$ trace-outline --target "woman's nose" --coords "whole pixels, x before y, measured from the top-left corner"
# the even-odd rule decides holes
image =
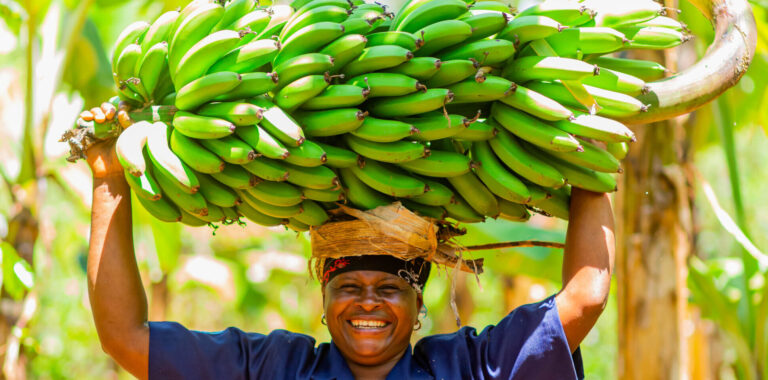
[[[378,294],[373,287],[363,287],[358,297],[357,302],[360,306],[367,310],[371,310],[381,304],[381,299]]]

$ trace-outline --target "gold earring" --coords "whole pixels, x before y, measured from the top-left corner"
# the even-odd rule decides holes
[[[321,324],[326,325],[327,327],[327,322],[325,314],[323,314],[321,318]]]
[[[421,320],[418,320],[418,318],[414,328],[414,331],[417,331],[421,329],[422,327]]]

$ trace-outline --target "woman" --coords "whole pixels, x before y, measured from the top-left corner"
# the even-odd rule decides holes
[[[489,326],[479,334],[467,326],[455,333],[425,337],[412,349],[409,343],[423,303],[421,292],[429,272],[429,265],[418,261],[407,262],[387,256],[349,257],[327,261],[323,268],[324,319],[333,341],[316,346],[312,337],[278,330],[266,335],[245,333],[233,328],[215,334],[192,332],[174,322],[147,322],[147,303],[134,255],[131,220],[130,191],[114,152],[114,142],[94,145],[87,153],[94,180],[92,218],[88,264],[89,295],[96,327],[103,349],[124,368],[140,379],[439,379],[504,378],[527,379],[566,379],[583,378],[578,347],[603,310],[609,291],[614,254],[613,217],[608,195],[573,189],[571,211],[564,256],[562,290],[544,301],[516,309],[495,326]]]

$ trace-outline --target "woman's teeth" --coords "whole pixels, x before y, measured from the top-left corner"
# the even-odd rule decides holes
[[[351,323],[353,327],[358,328],[364,329],[369,328],[381,328],[386,326],[387,322],[380,321],[364,320],[351,320],[350,323]]]

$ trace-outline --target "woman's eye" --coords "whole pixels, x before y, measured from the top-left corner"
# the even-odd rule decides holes
[[[380,286],[379,289],[387,291],[394,291],[399,290],[399,287],[398,287],[394,285],[382,285],[384,286]]]
[[[358,288],[358,286],[354,284],[344,284],[340,286],[340,289],[349,290],[353,290]]]

